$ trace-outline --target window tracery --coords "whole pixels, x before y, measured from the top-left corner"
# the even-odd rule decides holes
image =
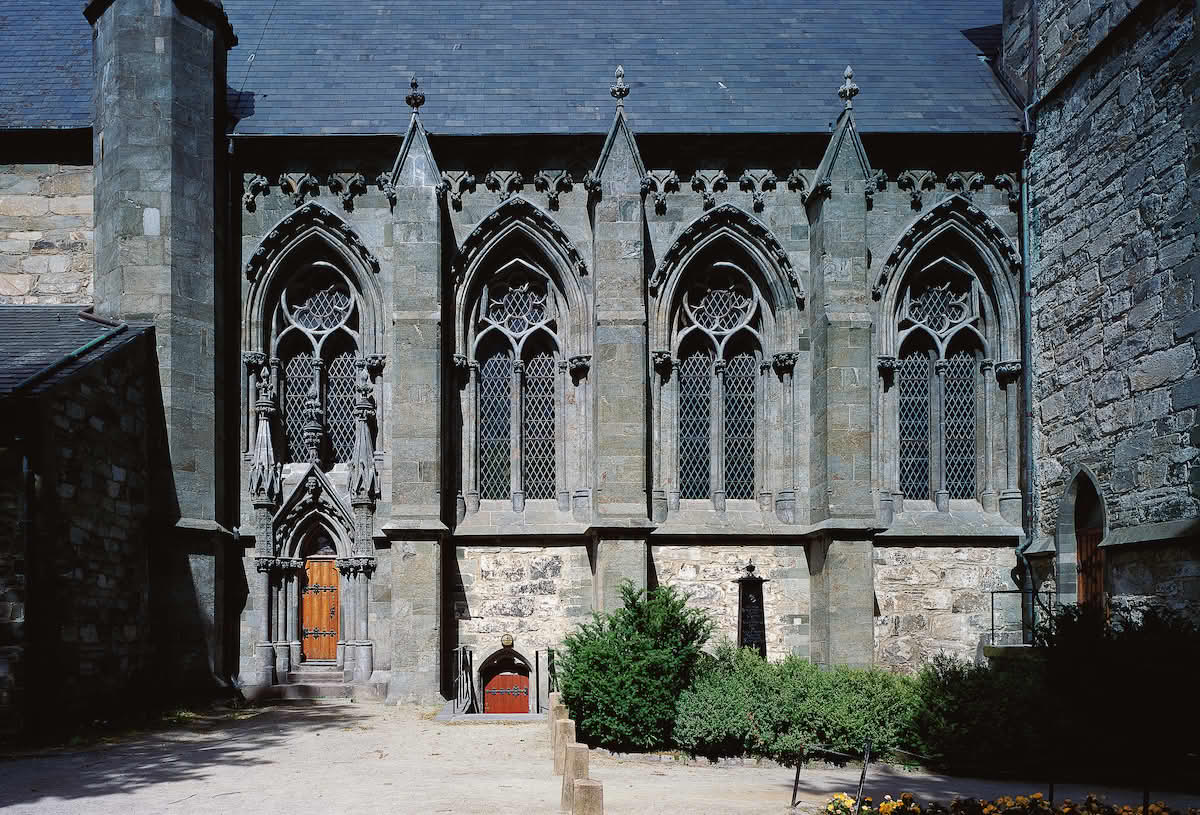
[[[277,360],[280,373],[286,461],[336,464],[350,462],[354,452],[355,435],[356,363],[361,356],[358,300],[351,286],[331,264],[319,262],[310,265],[287,281],[280,291],[272,322],[272,357]]]
[[[704,276],[697,278],[681,297],[677,329],[677,346],[682,348],[678,376],[678,462],[680,498],[754,498],[756,491],[756,437],[761,350],[760,328],[764,303],[755,283],[738,267],[724,262],[714,264]]]
[[[519,268],[498,276],[481,287],[476,325],[475,345],[478,391],[478,492],[481,499],[554,499],[559,491],[559,468],[558,387],[560,378],[557,303],[549,280],[525,263]]]

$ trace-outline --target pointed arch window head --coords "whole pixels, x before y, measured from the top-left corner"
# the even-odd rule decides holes
[[[287,280],[280,290],[273,318],[272,356],[279,360],[287,462],[349,463],[353,454],[355,431],[354,405],[357,360],[362,356],[359,328],[360,306],[357,291],[337,268],[328,262],[320,261],[303,268]]]

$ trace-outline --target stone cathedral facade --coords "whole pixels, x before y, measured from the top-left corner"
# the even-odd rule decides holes
[[[461,669],[484,691],[494,673],[534,676],[528,706],[543,698],[552,652],[580,621],[618,604],[620,586],[676,585],[715,617],[721,637],[759,631],[766,656],[913,671],[941,650],[977,660],[991,644],[1017,644],[1038,610],[1085,593],[1165,598],[1183,610],[1195,603],[1195,460],[1193,335],[1176,323],[1175,355],[1148,374],[1167,395],[1145,440],[1113,439],[1118,449],[1174,462],[1158,487],[1174,497],[1160,517],[1140,517],[1115,494],[1120,478],[1144,479],[1140,463],[1105,480],[1113,450],[1081,430],[1060,446],[1067,415],[1104,417],[1061,375],[1085,349],[1070,311],[1118,308],[1066,290],[1052,249],[1065,235],[1046,164],[1081,144],[1051,147],[1062,122],[1022,150],[1022,106],[1037,96],[1057,112],[1064,81],[1040,86],[1031,66],[1111,64],[1111,37],[1082,55],[1039,51],[1035,21],[1066,25],[1059,12],[1011,2],[979,42],[932,58],[973,77],[947,111],[987,98],[992,124],[937,111],[910,127],[887,93],[937,97],[939,78],[875,86],[843,64],[864,48],[847,42],[802,102],[810,119],[760,133],[735,117],[666,128],[653,116],[655,76],[603,63],[574,92],[600,113],[590,131],[542,103],[539,124],[456,132],[455,116],[473,104],[436,66],[386,74],[402,128],[338,118],[338,101],[314,102],[305,132],[270,133],[284,104],[254,82],[310,82],[273,42],[261,13],[215,0],[93,0],[85,10],[91,33],[92,272],[72,296],[41,295],[31,282],[15,300],[93,303],[96,317],[153,329],[164,448],[147,453],[144,542],[144,586],[164,641],[182,619],[197,636],[169,647],[168,674],[214,677],[257,697],[339,686],[401,702],[452,698]],[[1108,17],[1116,37],[1165,36],[1167,17],[1191,24],[1192,5],[1146,3],[1126,21]],[[1101,580],[1083,554],[1097,528],[1123,568]],[[1179,320],[1196,312],[1160,254],[1156,293],[1173,291]],[[1112,352],[1088,369],[1110,389],[1123,365]],[[165,646],[147,644],[122,661],[132,676]],[[741,606],[748,581],[761,588],[757,628]],[[1189,32],[1168,59],[1194,65],[1194,38]],[[1137,532],[1114,537],[1116,505]],[[1194,130],[1179,155],[1195,162]]]

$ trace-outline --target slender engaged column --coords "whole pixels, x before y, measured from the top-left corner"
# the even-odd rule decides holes
[[[1019,487],[1019,443],[1018,439],[1020,423],[1019,408],[1019,381],[1023,363],[1019,360],[996,363],[995,370],[997,380],[1004,383],[1006,396],[1006,486],[1000,497],[1000,513],[1010,524],[1019,525],[1022,521],[1022,499]]]
[[[993,483],[992,390],[995,382],[994,375],[994,361],[990,359],[983,359],[980,368],[984,398],[982,432],[984,451],[984,480],[981,501],[984,511],[989,512],[996,512],[999,508]]]
[[[466,481],[468,488],[465,499],[467,513],[476,513],[479,509],[479,445],[478,441],[480,417],[479,382],[479,363],[472,359],[468,364],[469,371],[468,398],[471,421],[467,422],[469,438],[465,441],[469,446],[467,458],[469,463]]]
[[[514,409],[510,417],[510,489],[514,513],[524,511],[523,471],[523,458],[521,454],[521,437],[522,433],[524,361],[516,359],[513,364],[512,385],[514,390],[512,402]]]
[[[712,422],[713,430],[710,434],[710,460],[712,467],[710,474],[710,482],[713,486],[712,491],[712,501],[715,510],[722,512],[726,509],[725,497],[724,462],[724,410],[723,389],[726,360],[719,359],[714,362],[714,374],[711,401],[716,420]]]

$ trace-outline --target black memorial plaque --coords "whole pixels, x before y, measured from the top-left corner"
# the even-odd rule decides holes
[[[742,648],[753,648],[765,659],[766,655],[766,639],[765,616],[763,601],[763,584],[765,580],[754,574],[755,567],[751,562],[746,568],[746,575],[735,580],[739,585],[738,630],[738,645]]]

